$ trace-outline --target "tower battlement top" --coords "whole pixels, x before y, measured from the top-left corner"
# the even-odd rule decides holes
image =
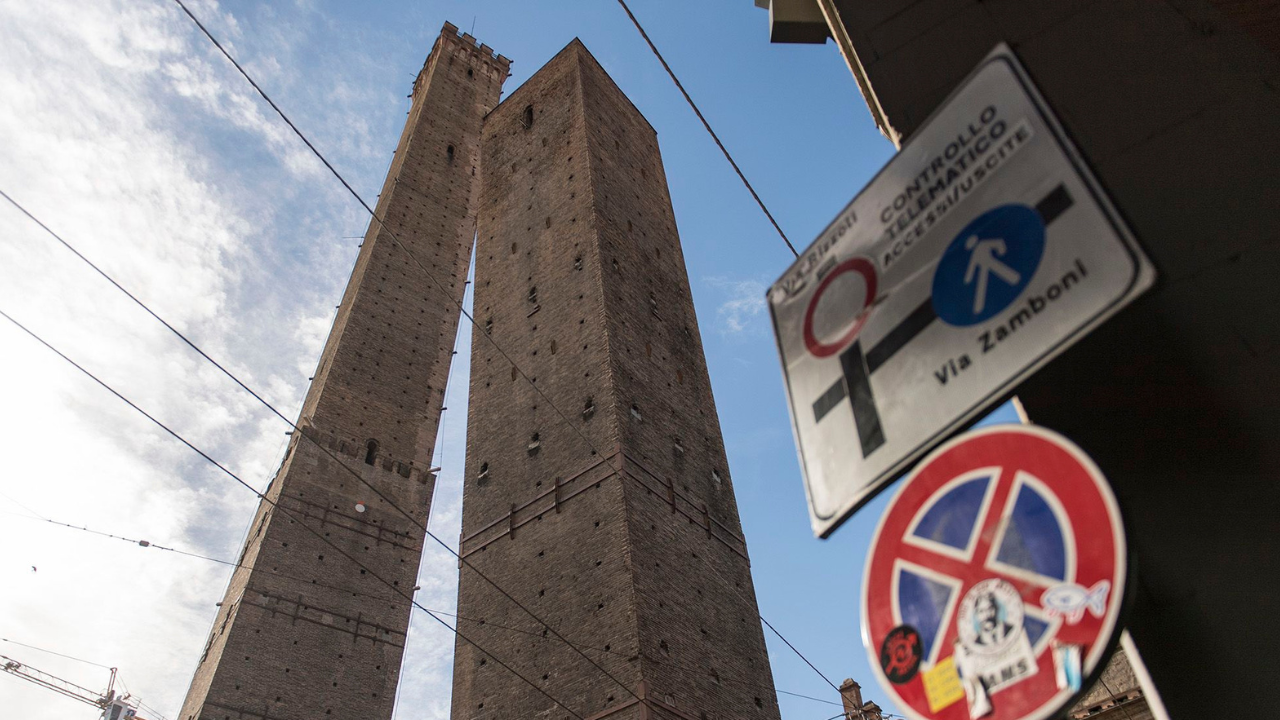
[[[442,40],[448,41],[468,49],[481,59],[491,63],[505,70],[509,67],[511,61],[503,55],[495,53],[491,47],[481,43],[469,33],[460,32],[458,27],[447,20],[443,25],[440,36]]]

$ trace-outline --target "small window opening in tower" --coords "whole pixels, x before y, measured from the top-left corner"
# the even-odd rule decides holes
[[[534,120],[534,113],[532,105],[525,106],[522,116],[522,125],[527,130],[532,127]]]
[[[376,440],[371,439],[366,442],[366,450],[364,462],[369,465],[374,465],[374,464],[378,449],[378,444]]]
[[[531,303],[537,303],[538,301],[537,290],[536,286],[532,286],[529,290],[527,300]]]
[[[595,410],[593,397],[587,397],[582,415],[584,420],[589,419],[594,414]]]
[[[579,256],[574,258],[574,266],[575,270],[582,270],[583,264],[582,258],[583,257]]]
[[[482,482],[488,478],[489,471],[489,467],[487,462],[483,462],[480,467],[479,471],[477,475],[477,481]]]
[[[639,420],[643,420],[638,404],[633,403],[631,407],[631,414],[635,419]]]
[[[534,432],[532,435],[527,447],[528,452],[531,456],[536,453],[540,447],[540,438],[539,433]]]
[[[453,163],[455,155],[455,147],[452,145],[448,145],[446,150],[447,160],[449,164]]]
[[[474,74],[472,68],[468,68],[467,73],[467,77],[472,78]]]
[[[685,450],[682,444],[682,440],[679,436],[675,436],[673,440],[673,446],[675,451],[679,454],[683,454]]]
[[[717,487],[722,484],[722,479],[717,470],[713,469],[711,475],[714,482]]]

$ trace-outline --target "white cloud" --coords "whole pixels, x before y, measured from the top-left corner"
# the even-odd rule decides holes
[[[716,311],[717,319],[716,328],[725,335],[757,332],[761,330],[761,323],[766,316],[765,293],[767,286],[763,281],[752,279],[732,279],[720,276],[714,276],[703,279],[706,285],[717,290],[720,295]]]
[[[296,412],[351,266],[356,241],[340,239],[363,231],[367,221],[357,205],[171,3],[0,0],[0,186],[289,415]],[[19,331],[0,319],[0,491],[48,517],[233,560],[257,501],[246,491]],[[25,511],[0,496],[0,585],[0,636],[117,666],[128,689],[172,719],[177,713],[228,577],[226,567],[20,517]],[[260,489],[279,464],[287,427],[197,356],[9,205],[0,200],[0,306]],[[308,29],[300,25],[270,26],[264,38],[211,2],[192,7],[242,57],[304,129],[308,129],[360,188],[379,181],[394,137],[374,138],[403,120],[403,106],[385,86],[367,89],[336,60],[327,82],[343,89],[333,95],[302,80],[296,60]],[[411,649],[406,671],[425,681],[401,716],[447,717],[450,639],[440,640],[416,618],[414,643],[431,640],[425,651]],[[37,720],[89,717],[77,703],[5,675],[0,680],[7,715]],[[0,652],[94,689],[106,686],[105,670],[0,642]],[[438,503],[444,538],[456,538],[456,499]],[[450,609],[453,588],[430,586],[424,604]]]

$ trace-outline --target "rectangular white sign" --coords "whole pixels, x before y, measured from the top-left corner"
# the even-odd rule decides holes
[[[1156,272],[1007,45],[997,47],[770,289],[768,299],[781,356],[814,532],[822,538],[922,455],[1152,285]]]

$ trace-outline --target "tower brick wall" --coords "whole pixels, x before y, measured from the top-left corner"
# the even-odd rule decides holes
[[[678,717],[707,720],[779,717],[744,543],[656,134],[577,39],[485,118],[482,143],[484,167],[478,219],[475,313],[482,330],[474,335],[465,484],[459,609],[464,633],[581,717]],[[530,717],[567,718],[571,715],[466,641],[457,641],[452,716],[456,719]],[[480,577],[481,571],[604,668],[594,667]]]
[[[315,376],[285,459],[265,495],[280,507],[261,503],[197,668],[180,716],[184,720],[310,720],[327,717],[390,718],[412,605],[396,590],[411,594],[417,574],[434,481],[430,465],[474,235],[481,121],[498,102],[509,62],[447,23],[414,84],[410,112],[375,211],[386,223],[370,225]],[[391,239],[392,234],[412,252],[413,258]]]

